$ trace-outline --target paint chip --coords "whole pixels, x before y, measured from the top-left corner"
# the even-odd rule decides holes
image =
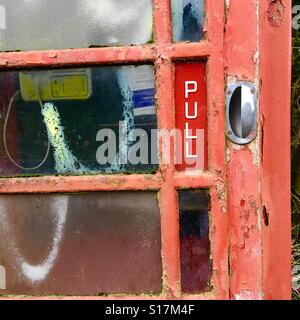
[[[285,8],[281,0],[272,0],[270,4],[269,3],[268,14],[268,19],[271,24],[276,27],[280,27],[282,23],[284,15]]]

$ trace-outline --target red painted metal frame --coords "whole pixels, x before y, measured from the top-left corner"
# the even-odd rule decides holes
[[[175,172],[175,165],[161,165],[158,173],[154,175],[103,175],[72,177],[8,178],[0,179],[0,193],[37,193],[126,190],[158,190],[162,223],[162,254],[164,275],[162,296],[157,297],[125,296],[117,297],[109,296],[108,299],[165,299],[172,298],[191,299],[290,299],[290,196],[290,191],[289,114],[290,63],[284,63],[290,61],[290,0],[231,0],[225,16],[224,0],[207,1],[206,40],[199,43],[172,43],[170,0],[154,0],[155,44],[142,46],[8,53],[0,53],[0,66],[1,70],[40,67],[58,67],[88,65],[141,63],[155,63],[159,129],[175,129],[174,72],[174,62],[186,60],[207,60],[207,70],[209,171]],[[182,295],[180,289],[179,229],[176,188],[210,188],[212,200],[211,221],[211,235],[213,268],[213,292],[200,295]],[[260,110],[259,135],[255,142],[243,147],[238,147],[228,142],[226,155],[224,112],[224,69],[227,82],[242,80],[254,82],[260,89]],[[51,299],[105,299],[100,297],[51,297]]]
[[[158,190],[161,213],[162,235],[163,292],[160,298],[203,299],[229,299],[228,254],[228,227],[226,189],[224,121],[224,67],[223,62],[224,24],[225,14],[224,1],[207,1],[206,7],[207,19],[206,23],[207,35],[206,40],[198,43],[172,43],[171,13],[169,0],[154,0],[154,44],[142,46],[45,51],[9,53],[0,53],[0,66],[2,70],[38,67],[60,67],[82,65],[145,63],[154,63],[156,70],[156,92],[159,129],[175,129],[174,82],[174,62],[185,60],[207,60],[208,129],[208,138],[209,152],[208,156],[209,172],[176,173],[174,164],[168,165],[161,164],[159,172],[155,175],[100,175],[80,177],[5,178],[0,179],[0,193],[39,193],[126,190]],[[211,234],[213,269],[212,285],[214,291],[200,295],[182,295],[180,287],[179,227],[176,188],[210,188],[212,201],[211,216]],[[123,295],[122,299],[131,298]],[[152,300],[156,297],[147,297]],[[114,298],[109,295],[108,299]],[[104,299],[99,297],[93,299]]]
[[[227,172],[228,186],[228,211],[230,222],[230,295],[231,299],[259,299],[263,298],[262,285],[262,256],[260,182],[260,171],[259,136],[251,144],[244,146],[238,146],[228,142],[228,168]],[[259,67],[258,52],[258,17],[257,12],[260,1],[254,0],[232,0],[228,9],[225,37],[225,61],[227,82],[248,81],[256,84],[259,88],[259,80],[256,75]]]
[[[228,160],[227,180],[228,184],[228,202],[230,245],[230,299],[291,299],[291,227],[290,204],[290,105],[291,41],[291,0],[231,0],[227,13],[225,40],[225,62],[227,83],[244,80],[255,83],[258,89],[259,102],[259,134],[256,140],[247,146],[237,146],[228,142],[227,150]]]
[[[260,17],[261,31],[260,35],[261,53],[261,70],[260,74],[261,80],[261,116],[263,139],[261,147],[262,183],[262,204],[265,209],[265,219],[269,220],[267,224],[263,224],[263,281],[264,295],[266,299],[291,299],[291,227],[290,188],[291,190],[290,169],[290,119],[291,55],[291,6],[291,0],[283,0],[270,3],[263,1],[260,10]]]

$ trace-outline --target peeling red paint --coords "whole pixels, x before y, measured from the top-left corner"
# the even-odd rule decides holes
[[[262,287],[261,278],[261,235],[259,223],[259,214],[260,202],[259,187],[258,183],[259,179],[259,168],[253,164],[253,156],[250,150],[246,146],[239,150],[235,150],[230,146],[230,161],[228,169],[228,178],[229,182],[228,195],[228,204],[230,220],[230,258],[231,272],[231,297],[233,298],[241,292],[247,290],[251,290],[253,298],[259,299]]]
[[[281,1],[261,1],[260,14],[261,69],[260,74],[262,84],[260,102],[264,136],[262,148],[263,155],[262,162],[262,201],[268,215],[269,224],[263,226],[263,282],[265,299],[291,299],[291,238],[290,177],[290,103],[291,65],[291,0],[283,0]],[[275,10],[275,19],[269,20],[270,6]]]
[[[284,6],[281,0],[274,0],[270,2],[268,10],[268,19],[270,23],[274,26],[278,27],[281,26],[284,16],[285,7]]]
[[[229,11],[229,25],[226,29],[226,46],[227,50],[226,59],[228,79],[241,79],[260,83],[260,123],[261,137],[249,146],[239,147],[229,144],[228,181],[228,207],[230,218],[230,268],[231,276],[230,287],[231,299],[289,299],[291,288],[291,252],[290,190],[290,149],[289,125],[290,115],[290,42],[291,18],[290,13],[291,1],[257,1],[259,5],[259,17],[254,15],[256,1],[245,1],[231,0]],[[230,20],[230,14],[237,16],[242,11],[248,13],[250,18]],[[255,53],[259,45],[260,58],[251,60],[249,52]],[[239,59],[232,54],[233,48],[238,48]],[[260,28],[259,36],[254,26],[258,24]],[[257,78],[258,65],[260,69],[260,79]],[[260,138],[261,149],[257,146]]]
[[[225,51],[225,70],[227,70],[227,74],[233,77],[238,76],[239,80],[253,80],[255,64],[253,62],[257,48],[257,38],[256,34],[257,22],[257,0],[231,0],[229,3],[229,7],[227,13],[227,18],[225,32],[226,32]]]
[[[258,165],[256,148],[257,149],[257,140],[248,145],[241,147],[228,143],[228,150],[229,156],[227,177],[228,181],[228,210],[230,225],[229,229],[230,237],[230,295],[232,299],[249,299],[260,299],[262,295],[262,256],[260,222],[260,192],[259,188],[260,174],[260,169]],[[254,58],[258,49],[258,38],[257,27],[258,23],[257,10],[258,1],[254,0],[231,0],[228,12],[225,40],[225,60],[227,81],[232,81],[234,78],[237,81],[243,80],[254,82],[255,78],[258,60]]]
[[[225,6],[224,1],[207,1],[206,4],[208,15],[207,22],[208,38],[211,48],[211,53],[207,63],[207,85],[208,107],[208,127],[209,169],[214,173],[214,186],[211,190],[211,200],[212,204],[211,213],[211,240],[213,264],[213,275],[212,284],[214,288],[214,292],[217,299],[229,299],[228,240],[228,217],[226,213],[227,203],[226,191],[225,152],[225,143],[224,134],[225,130],[224,93],[224,65],[223,61],[224,39]]]

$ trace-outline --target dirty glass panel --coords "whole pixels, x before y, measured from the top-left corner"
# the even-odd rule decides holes
[[[154,71],[152,66],[148,65],[141,66],[120,66],[96,67],[85,69],[60,69],[37,71],[0,71],[0,176],[44,175],[69,174],[77,175],[82,174],[132,172],[150,173],[157,169],[157,142],[153,130],[157,129],[157,121],[155,104]]]
[[[79,194],[75,195],[0,195],[0,294],[43,295],[82,295],[158,293],[162,290],[162,279],[160,214],[155,192],[110,192],[106,193]]]
[[[208,191],[204,190],[180,190],[179,195],[180,225],[180,244],[181,266],[181,282],[182,292],[191,294],[204,292],[210,289],[211,268],[210,253],[209,226],[210,197]]]
[[[204,24],[204,0],[171,0],[172,7],[173,27],[173,38],[174,42],[183,41],[197,42],[201,40],[204,36],[203,32]]]
[[[142,44],[149,42],[152,38],[152,0],[146,0],[55,0],[2,0],[0,5],[2,16],[0,32],[0,51],[27,50],[63,49],[76,48],[85,48],[93,46],[104,46]]]

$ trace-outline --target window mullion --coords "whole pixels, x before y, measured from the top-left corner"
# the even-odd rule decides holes
[[[59,67],[72,66],[95,65],[122,64],[150,62],[154,60],[154,56],[153,45],[145,45],[141,46],[131,46],[117,47],[97,48],[79,49],[57,50],[53,50],[21,52],[8,52],[0,53],[0,67],[2,70],[20,68],[45,67]]]
[[[170,44],[172,41],[172,28],[171,7],[170,0],[153,0],[154,12],[154,42],[159,45],[160,44]]]
[[[162,251],[164,282],[164,290],[167,295],[171,297],[180,297],[180,269],[179,246],[179,229],[178,218],[177,197],[174,182],[175,167],[173,161],[168,164],[162,164],[162,147],[160,142],[160,167],[163,178],[162,186],[160,190],[159,201],[161,213],[162,235]],[[175,126],[174,90],[173,71],[172,61],[161,58],[156,61],[156,90],[158,113],[159,130],[172,130]],[[170,141],[171,147],[171,155],[174,150],[174,141]]]

